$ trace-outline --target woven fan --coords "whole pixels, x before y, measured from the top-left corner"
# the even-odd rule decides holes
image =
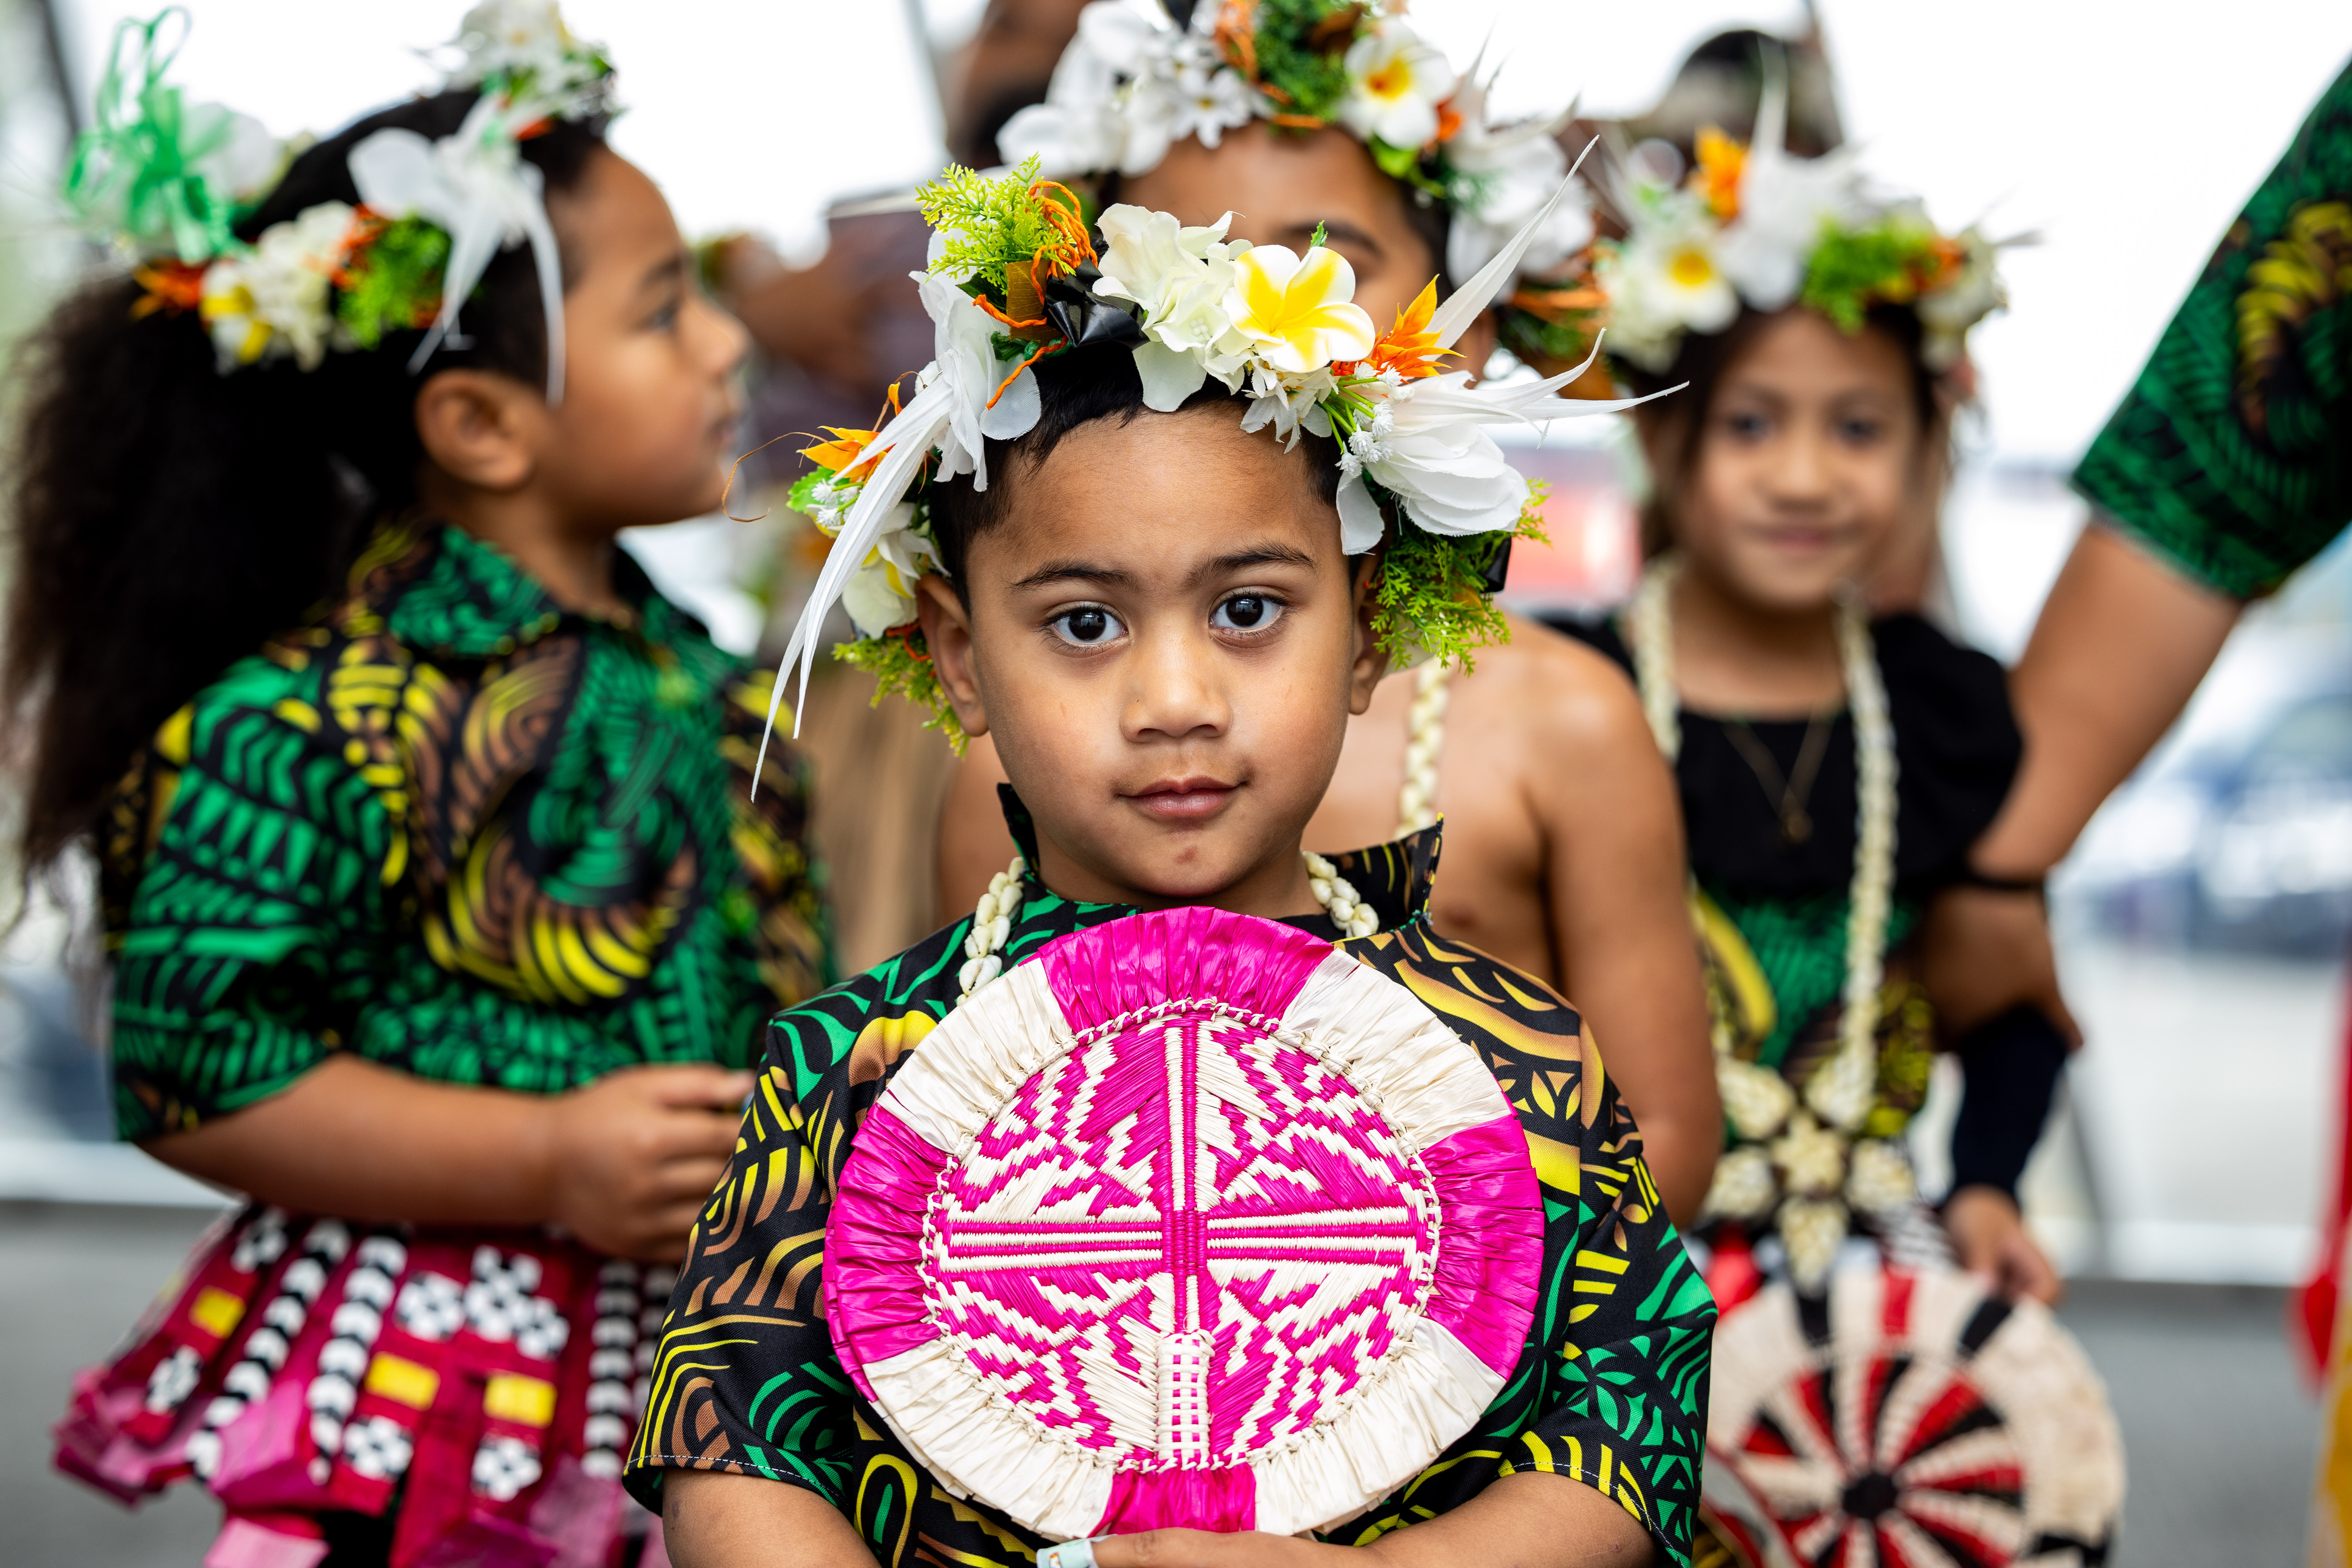
[[[1203,908],[1139,914],[1059,940],[975,995],[927,1037],[873,1106],[845,1173],[827,1241],[826,1310],[843,1364],[885,1420],[939,1480],[1051,1537],[1170,1527],[1295,1532],[1347,1520],[1415,1475],[1474,1425],[1519,1361],[1539,1288],[1542,1207],[1522,1131],[1483,1060],[1407,990],[1323,941],[1280,923]]]
[[[1969,1274],[1943,1268],[1855,1270],[1834,1275],[1827,1296],[1802,1300],[1778,1283],[1723,1317],[1717,1332],[1704,1491],[1706,1522],[1734,1568],[1790,1568],[1820,1563],[2089,1568],[2105,1562],[2124,1497],[2124,1452],[2104,1385],[2074,1339],[2036,1301],[2000,1302]]]

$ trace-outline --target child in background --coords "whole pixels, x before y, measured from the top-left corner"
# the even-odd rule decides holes
[[[157,24],[128,26],[68,198],[142,259],[67,300],[37,342],[20,447],[7,700],[31,766],[26,864],[36,872],[86,844],[99,857],[113,984],[112,1058],[120,1131],[167,1163],[254,1200],[191,1259],[180,1288],[111,1366],[83,1374],[58,1436],[60,1466],[130,1501],[194,1473],[228,1510],[214,1563],[615,1561],[635,1551],[616,1479],[636,1411],[637,1342],[732,1141],[761,1017],[822,987],[825,960],[793,763],[772,755],[752,801],[753,741],[767,696],[615,548],[617,531],[709,511],[723,493],[743,334],[696,291],[689,255],[655,184],[605,146],[610,65],[542,5],[469,13],[449,85],[298,151],[164,83]]]
[[[1924,1533],[1962,1558],[2009,1538],[2101,1561],[2122,1493],[2121,1451],[2095,1376],[2046,1312],[2060,1281],[2020,1216],[2015,1186],[2046,1118],[2069,1042],[2048,1016],[2026,1006],[1968,1030],[1947,1027],[1947,1001],[1988,981],[1957,972],[1927,914],[1937,898],[1970,883],[1969,847],[2000,810],[2021,753],[2001,668],[1909,613],[1871,617],[1860,590],[1907,519],[1939,501],[1956,405],[1966,396],[1965,333],[2002,299],[1992,245],[1978,233],[1940,234],[1918,206],[1866,195],[1850,154],[1794,160],[1780,144],[1783,99],[1769,89],[1752,148],[1704,132],[1686,183],[1663,142],[1635,149],[1617,195],[1627,226],[1594,268],[1610,297],[1608,350],[1632,386],[1685,388],[1635,413],[1655,489],[1644,521],[1650,563],[1631,606],[1583,634],[1635,675],[1658,744],[1678,771],[1728,1134],[1694,1241],[1720,1308],[1705,1550],[1744,1564],[1864,1537],[1888,1561]],[[1956,1049],[1968,1084],[1954,1138],[1955,1182],[1938,1214],[1921,1205],[1904,1138],[1939,1047]],[[1824,1448],[1801,1409],[1833,1357],[1882,1390]],[[1975,1404],[1979,1450],[2021,1455],[1991,1510],[1980,1466],[1930,1457],[1948,1415]],[[1790,1443],[1812,1458],[1802,1487],[1790,1480]],[[1947,1416],[1917,1417],[1931,1387]]]
[[[1377,335],[1334,251],[1246,246],[1127,205],[1103,212],[1098,258],[1069,195],[1031,169],[994,182],[956,173],[925,195],[938,260],[922,280],[940,352],[891,425],[824,447],[803,496],[840,535],[787,658],[804,658],[837,592],[864,634],[852,653],[938,708],[950,733],[992,734],[1010,774],[1004,815],[1020,849],[971,918],[775,1021],[735,1165],[698,1226],[667,1323],[630,1484],[666,1510],[666,1542],[681,1568],[921,1560],[981,1564],[1276,1564],[1371,1552],[1403,1563],[1685,1562],[1712,1317],[1579,1015],[1540,982],[1427,929],[1438,829],[1327,860],[1300,847],[1344,742],[1396,648],[1455,656],[1499,628],[1475,584],[1530,501],[1480,426],[1611,407],[1556,399],[1559,380],[1490,393],[1438,363],[1507,272],[1507,252],[1415,331]],[[1427,437],[1357,469],[1339,460],[1349,428]]]
[[[1358,720],[1307,842],[1333,851],[1447,818],[1448,875],[1433,896],[1433,926],[1570,994],[1609,1045],[1611,1068],[1643,1126],[1646,1154],[1672,1212],[1688,1220],[1705,1192],[1720,1137],[1700,984],[1682,900],[1685,876],[1671,780],[1647,739],[1634,691],[1608,661],[1538,623],[1511,616],[1507,640],[1477,651],[1473,670],[1432,664],[1385,683]],[[1320,0],[1261,6],[1244,24],[1235,7],[1193,6],[1189,26],[1150,27],[1137,7],[1107,0],[1087,9],[1045,105],[1013,117],[1001,136],[1009,158],[1037,153],[1048,175],[1088,178],[1104,203],[1129,202],[1203,226],[1231,213],[1231,236],[1303,249],[1318,233],[1354,270],[1357,302],[1384,327],[1480,269],[1568,172],[1551,122],[1488,127],[1482,82],[1464,78],[1385,8]],[[1592,234],[1580,187],[1557,208],[1498,298],[1464,333],[1450,367],[1481,374],[1502,330],[1514,352],[1543,363],[1567,342],[1577,290],[1546,281]],[[959,771],[941,826],[942,907],[967,909],[1012,849],[996,822],[992,787],[1003,775],[983,738]]]

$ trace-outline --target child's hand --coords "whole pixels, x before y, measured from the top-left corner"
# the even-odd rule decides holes
[[[2028,1296],[2048,1306],[2056,1306],[2064,1290],[2058,1274],[2024,1226],[2017,1204],[2005,1194],[1990,1186],[1976,1185],[1963,1188],[1947,1202],[1943,1219],[1963,1268],[1988,1279],[1996,1293],[2005,1300]]]
[[[548,1102],[547,1213],[590,1246],[619,1256],[650,1262],[681,1258],[694,1217],[725,1172],[753,1075],[705,1065],[662,1065],[624,1068]]]
[[[1228,1533],[1181,1529],[1162,1529],[1095,1541],[1093,1560],[1098,1568],[1307,1568],[1345,1552],[1350,1556],[1360,1555],[1351,1550],[1299,1538],[1255,1531]]]

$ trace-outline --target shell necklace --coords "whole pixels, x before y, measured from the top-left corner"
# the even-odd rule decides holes
[[[1884,973],[1895,838],[1896,765],[1891,717],[1865,611],[1857,595],[1844,593],[1837,601],[1835,634],[1857,743],[1857,842],[1850,895],[1839,1047],[1804,1086],[1802,1111],[1779,1073],[1732,1056],[1727,1033],[1717,1030],[1717,1068],[1726,1114],[1740,1144],[1720,1161],[1706,1208],[1726,1217],[1759,1219],[1771,1211],[1784,1184],[1791,1193],[1780,1219],[1793,1270],[1808,1288],[1824,1275],[1845,1232],[1845,1214],[1832,1198],[1843,1184],[1847,1200],[1868,1212],[1898,1208],[1914,1194],[1900,1151],[1853,1139],[1876,1099],[1878,1011]],[[1671,591],[1682,563],[1670,554],[1649,565],[1625,616],[1641,699],[1653,734],[1670,764],[1679,756],[1680,700],[1674,675]],[[1772,1143],[1769,1159],[1760,1145],[1787,1125],[1789,1132]]]
[[[1017,854],[1004,871],[996,874],[977,903],[964,948],[965,959],[959,973],[958,1006],[1003,973],[1002,952],[1011,934],[1013,915],[1017,911],[1029,869],[1025,858]],[[1379,931],[1378,916],[1328,859],[1311,851],[1301,851],[1314,897],[1347,939],[1368,935]]]
[[[1410,710],[1403,783],[1399,800],[1399,823],[1394,836],[1401,837],[1433,825],[1440,817],[1434,805],[1439,763],[1444,742],[1446,713],[1450,700],[1450,665],[1433,659],[1415,670],[1415,693]]]

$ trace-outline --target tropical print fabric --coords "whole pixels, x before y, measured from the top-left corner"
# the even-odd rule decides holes
[[[1328,1538],[1353,1545],[1459,1506],[1499,1477],[1530,1469],[1563,1475],[1600,1489],[1645,1527],[1670,1562],[1687,1563],[1696,1497],[1714,1304],[1688,1260],[1642,1163],[1639,1140],[1575,1011],[1538,982],[1430,932],[1423,918],[1440,845],[1433,830],[1339,859],[1339,868],[1381,915],[1381,931],[1340,945],[1416,995],[1483,1055],[1521,1121],[1545,1197],[1544,1287],[1520,1363],[1480,1423],[1422,1475]],[[822,1276],[831,1199],[865,1115],[900,1063],[954,1006],[969,921],[771,1022],[761,1085],[749,1108],[733,1167],[698,1224],[665,1329],[628,1483],[639,1500],[657,1508],[664,1468],[728,1470],[808,1488],[846,1515],[885,1563],[1025,1564],[1044,1541],[986,1508],[950,1496],[898,1442],[843,1374],[824,1313]],[[1032,884],[1003,952],[1013,965],[1059,937],[1135,913],[1125,906],[1071,903]],[[1007,814],[1034,865],[1034,832],[1015,804]],[[1294,922],[1330,941],[1337,930],[1319,917]]]
[[[131,1140],[192,1127],[283,1089],[337,1049],[440,1081],[558,1093],[633,1063],[751,1060],[765,1015],[822,988],[827,963],[817,876],[804,851],[805,790],[793,753],[772,746],[755,803],[748,789],[766,692],[623,559],[619,587],[631,613],[609,621],[564,612],[499,553],[452,527],[418,523],[386,528],[362,552],[344,602],[236,665],[164,724],[119,788],[102,836],[103,891],[115,978],[113,1058],[120,1133]]]
[[[2221,592],[2243,598],[2266,593],[2326,546],[2352,518],[2352,68],[2324,94],[2290,147],[2229,229],[2127,395],[2077,468],[2074,483],[2087,499],[2184,572]]]

